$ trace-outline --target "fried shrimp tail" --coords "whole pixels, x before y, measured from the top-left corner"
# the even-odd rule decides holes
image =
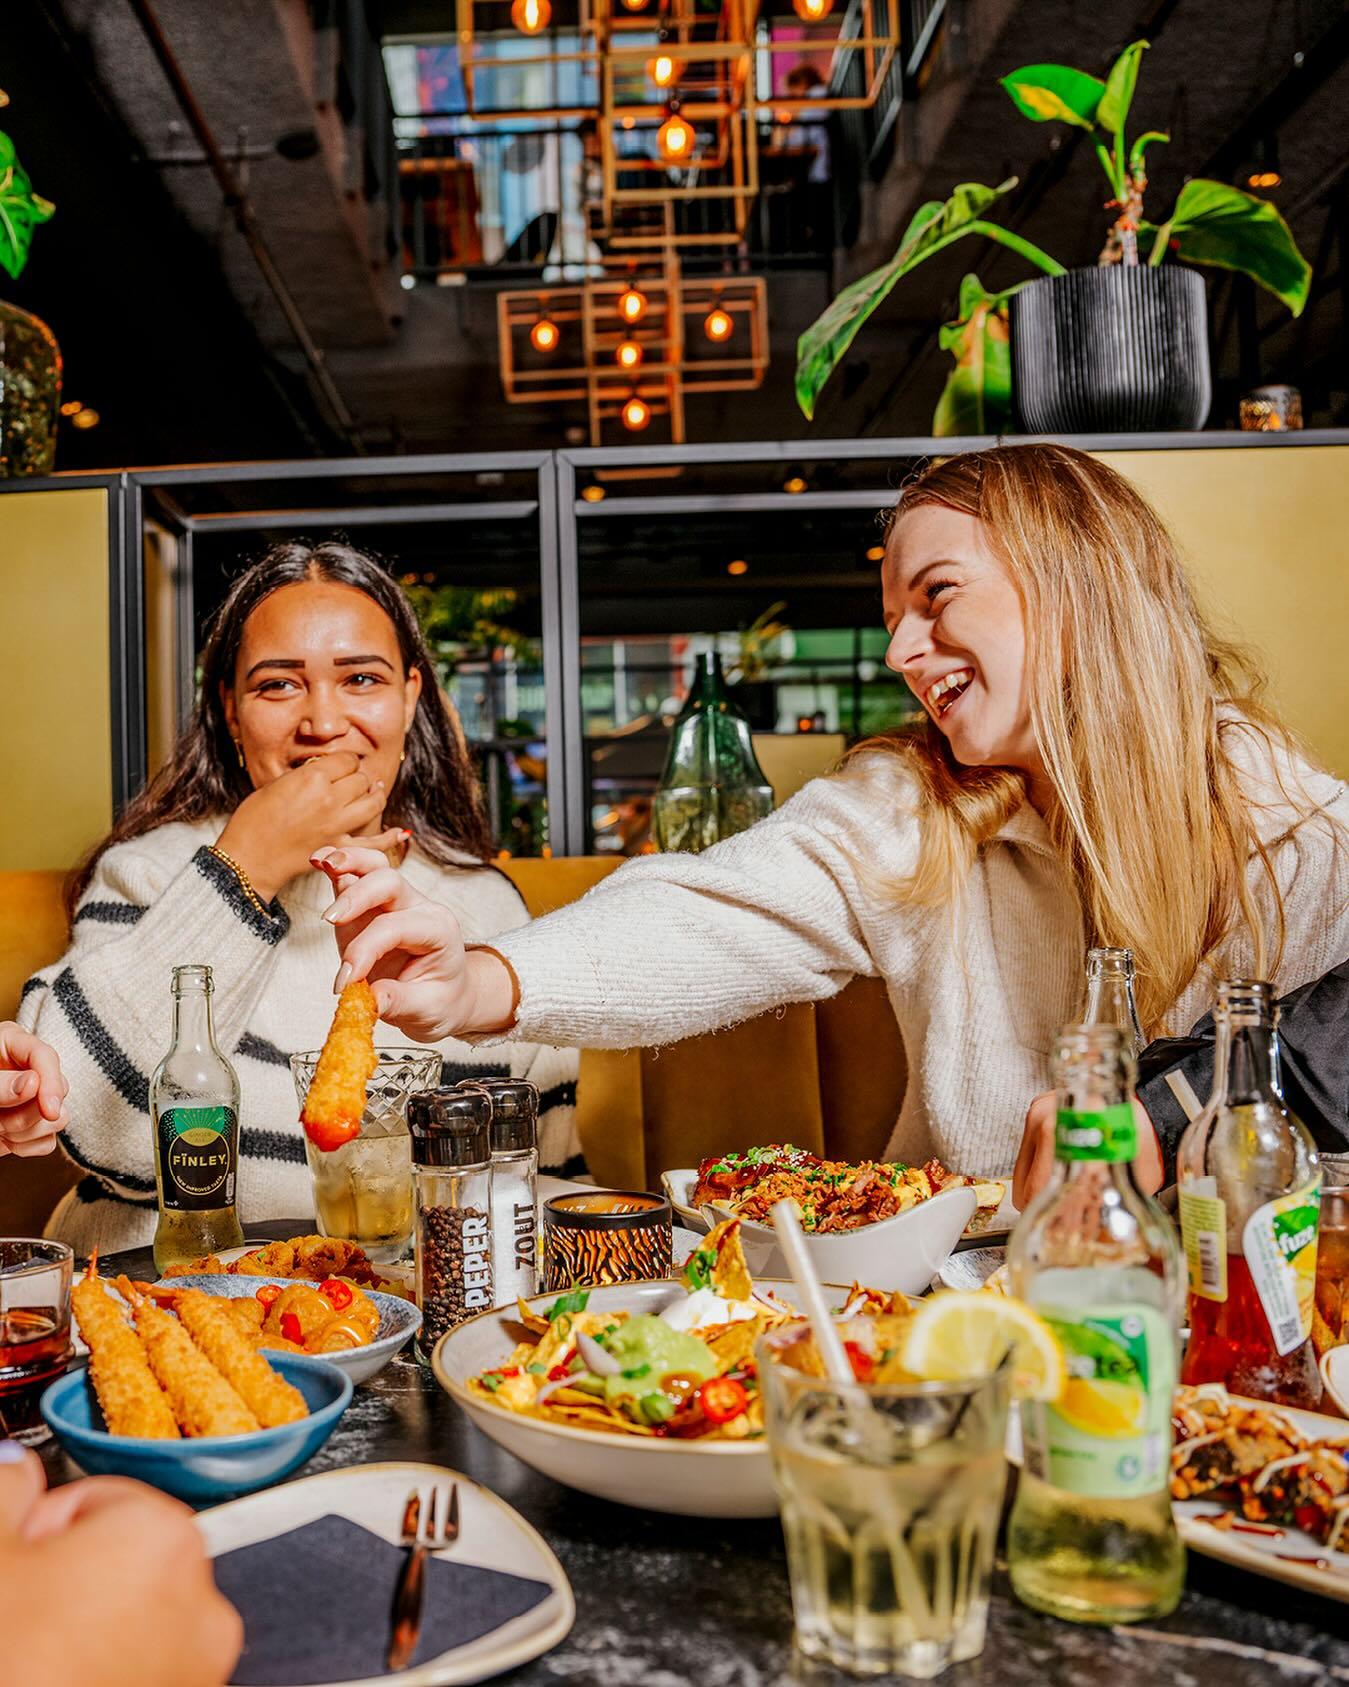
[[[307,1417],[308,1409],[300,1391],[280,1377],[250,1343],[241,1326],[220,1301],[200,1290],[183,1290],[176,1299],[176,1312],[195,1344],[238,1395],[263,1428],[272,1428]]]
[[[173,1316],[147,1299],[140,1299],[135,1308],[136,1327],[151,1368],[168,1399],[172,1412],[184,1434],[190,1437],[230,1435],[259,1429],[259,1420],[237,1392],[193,1342],[184,1326]]]
[[[343,988],[329,1032],[320,1054],[302,1112],[302,1121],[307,1135],[319,1149],[330,1152],[358,1135],[366,1097],[366,1084],[378,1065],[372,1037],[379,1012],[369,983],[357,980]]]
[[[96,1275],[92,1262],[89,1273],[72,1289],[72,1306],[90,1353],[89,1373],[110,1434],[159,1439],[179,1438],[180,1433],[172,1411],[151,1370],[144,1349],[127,1320]]]

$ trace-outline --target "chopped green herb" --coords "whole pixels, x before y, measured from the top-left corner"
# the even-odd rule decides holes
[[[698,1249],[690,1257],[685,1266],[685,1274],[690,1284],[696,1289],[710,1287],[712,1269],[715,1263],[715,1252],[705,1249]]]
[[[537,1375],[546,1375],[548,1369],[541,1364],[536,1363],[532,1363],[527,1366],[527,1370],[530,1374]]]
[[[649,1374],[652,1366],[648,1363],[644,1363],[632,1368],[623,1370],[621,1374],[626,1379],[637,1379]]]
[[[496,1373],[485,1373],[481,1379],[483,1386],[490,1392],[497,1392],[505,1379]]]
[[[641,1415],[649,1424],[656,1425],[666,1422],[674,1415],[675,1407],[666,1395],[657,1391],[642,1396],[637,1403]]]
[[[550,1323],[561,1315],[583,1311],[587,1306],[590,1290],[577,1288],[559,1297],[547,1314]]]

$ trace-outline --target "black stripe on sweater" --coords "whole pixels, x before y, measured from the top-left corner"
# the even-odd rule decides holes
[[[36,975],[26,980],[22,986],[20,996],[20,1006],[31,994],[48,987],[47,981]]]
[[[572,1156],[560,1165],[539,1165],[539,1174],[565,1179],[574,1179],[586,1175],[589,1169],[584,1155],[579,1153]]]
[[[81,1179],[75,1186],[75,1195],[78,1200],[85,1203],[101,1200],[107,1200],[137,1207],[150,1206],[155,1204],[154,1198],[150,1196],[132,1198],[97,1176],[90,1175]]]
[[[100,901],[89,901],[81,905],[75,915],[75,924],[88,919],[97,923],[116,925],[132,925],[139,921],[147,910],[144,906],[126,902]]]
[[[271,1066],[288,1067],[290,1057],[273,1044],[249,1031],[245,1031],[237,1045],[236,1052],[240,1055]]]
[[[81,1043],[125,1102],[141,1113],[149,1114],[148,1079],[137,1070],[94,1013],[70,969],[66,967],[56,978],[52,987],[54,997],[61,1005]]]
[[[575,1108],[578,1084],[573,1080],[554,1085],[540,1093],[539,1111],[541,1116],[556,1108]]]
[[[243,1128],[240,1132],[240,1154],[253,1159],[264,1159],[304,1164],[306,1157],[302,1138],[272,1129]]]
[[[153,1178],[147,1179],[134,1174],[106,1167],[91,1159],[81,1148],[72,1128],[68,1127],[61,1137],[61,1149],[78,1167],[113,1188],[115,1198],[138,1204],[148,1204],[156,1198],[156,1188]]]
[[[486,1078],[507,1078],[511,1076],[509,1066],[504,1064],[472,1064],[453,1061],[447,1058],[443,1061],[441,1080],[442,1086],[449,1086],[465,1080],[480,1080]]]
[[[261,913],[245,893],[238,876],[206,847],[202,845],[193,858],[193,863],[201,876],[214,887],[233,912],[257,935],[272,947],[280,942],[289,929],[289,918],[279,901],[274,898],[266,914]]]

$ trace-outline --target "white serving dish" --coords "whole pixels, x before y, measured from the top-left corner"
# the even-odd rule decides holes
[[[924,1291],[951,1254],[976,1212],[976,1196],[970,1187],[945,1191],[895,1216],[845,1232],[807,1235],[804,1240],[820,1279],[843,1284],[853,1283],[913,1295]],[[713,1203],[702,1209],[690,1205],[697,1179],[696,1167],[664,1172],[661,1183],[676,1212],[693,1228],[705,1231],[714,1223],[735,1216],[730,1208]],[[787,1268],[771,1226],[742,1219],[740,1236],[747,1263],[754,1278],[788,1276]]]
[[[969,1249],[951,1255],[938,1271],[932,1286],[965,1291],[981,1289],[993,1273],[1006,1262],[1006,1247],[999,1246],[979,1249]]]
[[[1321,1357],[1320,1370],[1324,1386],[1334,1406],[1345,1418],[1349,1418],[1349,1345],[1342,1345],[1327,1350]]]
[[[678,1441],[587,1430],[515,1413],[473,1395],[465,1385],[470,1378],[503,1362],[518,1342],[509,1309],[501,1308],[464,1322],[441,1338],[431,1358],[437,1380],[481,1431],[531,1467],[561,1483],[591,1495],[648,1510],[703,1517],[770,1517],[778,1512],[767,1441]],[[673,1281],[649,1281],[592,1289],[588,1309],[657,1312],[687,1291]],[[792,1282],[756,1279],[756,1286],[795,1306],[798,1297]],[[845,1305],[849,1289],[826,1285],[825,1296],[831,1308]],[[546,1293],[527,1303],[544,1312],[557,1297]]]
[[[572,1628],[576,1608],[566,1573],[545,1541],[513,1508],[463,1473],[433,1465],[389,1462],[348,1467],[305,1478],[200,1513],[196,1519],[211,1558],[295,1529],[329,1514],[346,1518],[395,1544],[408,1492],[458,1485],[461,1526],[459,1542],[433,1555],[546,1582],[552,1591],[542,1603],[492,1633],[397,1674],[331,1684],[326,1687],[378,1687],[391,1682],[401,1687],[442,1687],[483,1681],[526,1663],[558,1644]],[[315,1597],[330,1597],[332,1590],[315,1590]]]

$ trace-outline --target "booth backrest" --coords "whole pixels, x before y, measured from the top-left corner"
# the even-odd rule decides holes
[[[830,1002],[794,1005],[723,1031],[659,1049],[583,1052],[578,1090],[579,1130],[590,1168],[600,1182],[617,1187],[655,1188],[662,1170],[694,1164],[704,1156],[780,1140],[850,1159],[880,1155],[899,1111],[907,1075],[903,1044],[883,987],[877,980],[857,980]],[[0,872],[0,1019],[14,1016],[24,979],[64,952],[68,930],[61,901],[62,875],[52,872]],[[0,1234],[36,1233],[78,1171],[63,1156],[0,1159]],[[620,864],[610,857],[508,860],[503,866],[536,918],[580,897]]]

